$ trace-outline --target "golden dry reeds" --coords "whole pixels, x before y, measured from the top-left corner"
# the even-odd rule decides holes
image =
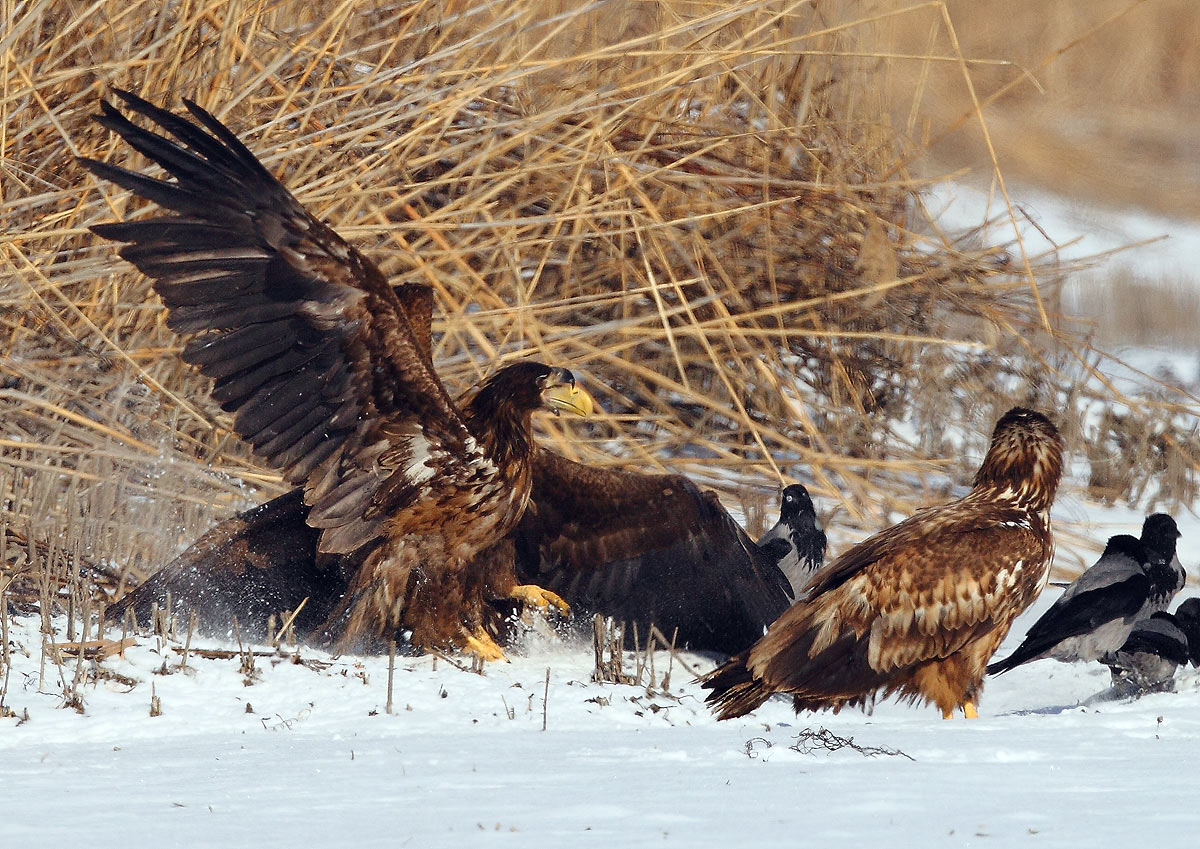
[[[401,2],[210,0],[95,2],[5,0],[0,46],[0,149],[3,153],[0,248],[0,324],[8,337],[0,363],[2,524],[30,540],[51,541],[60,578],[88,564],[136,582],[220,517],[281,491],[277,477],[257,467],[197,377],[178,362],[179,345],[147,283],[86,229],[92,224],[140,214],[144,203],[91,178],[73,160],[79,154],[146,169],[146,164],[88,118],[113,85],[174,108],[189,96],[227,122],[309,209],[378,261],[395,280],[433,283],[437,298],[435,359],[451,391],[462,390],[507,359],[531,355],[581,372],[608,415],[586,427],[547,421],[544,436],[561,452],[591,462],[691,474],[758,516],[782,479],[800,478],[847,524],[870,530],[967,479],[998,414],[1014,402],[1056,411],[1077,457],[1084,455],[1086,415],[1125,397],[1090,374],[1098,358],[1057,311],[1062,268],[1005,237],[944,234],[925,211],[911,166],[922,153],[886,96],[895,75],[945,61],[883,50],[901,13],[889,3],[764,0],[723,4],[669,0],[405,0]],[[1178,423],[1196,400],[1162,386],[1153,400],[1131,406],[1129,420],[1172,452],[1170,499],[1190,501],[1195,494],[1196,442]],[[1134,469],[1132,485],[1153,501],[1150,469]]]

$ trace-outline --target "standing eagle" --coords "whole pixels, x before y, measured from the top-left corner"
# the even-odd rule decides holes
[[[878,693],[931,702],[949,719],[957,707],[973,718],[987,663],[1016,617],[1038,596],[1048,577],[1053,548],[1049,512],[1062,473],[1063,445],[1057,430],[1042,413],[1015,407],[1000,418],[970,492],[955,502],[926,509],[856,545],[816,573],[804,598],[784,613],[754,645],[704,678],[709,702],[723,720],[756,710],[773,692],[791,693],[796,711],[870,704]]]
[[[374,266],[306,212],[225,127],[193,103],[187,108],[209,133],[128,93],[118,93],[132,108],[168,130],[191,150],[133,125],[106,103],[98,119],[177,177],[173,185],[91,160],[83,163],[96,173],[179,213],[175,216],[94,228],[102,236],[133,243],[120,252],[155,280],[175,330],[200,333],[183,355],[217,380],[213,395],[237,415],[234,428],[298,488],[219,524],[108,610],[116,618],[131,610],[144,619],[155,605],[174,613],[192,608],[206,630],[225,629],[234,615],[251,634],[272,614],[295,612],[293,624],[304,639],[321,642],[408,630],[415,645],[460,647],[491,658],[501,651],[480,629],[482,603],[513,597],[535,604],[560,597],[517,579],[551,587],[573,604],[677,636],[679,645],[730,653],[746,648],[791,603],[792,589],[772,559],[761,553],[714,496],[681,476],[607,470],[578,464],[531,444],[528,414],[541,403],[583,414],[592,405],[566,372],[523,364],[500,370],[482,386],[451,402],[433,372],[431,350],[432,291],[410,283],[391,290]]]
[[[406,637],[416,647],[463,650],[485,659],[500,659],[504,654],[481,626],[487,601],[504,597],[565,606],[555,594],[517,583],[511,565],[475,557],[510,533],[526,508],[531,487],[532,413],[540,407],[588,415],[593,403],[566,370],[526,361],[497,370],[464,405],[455,405],[433,369],[428,352],[427,296],[395,292],[375,265],[308,213],[231,132],[200,106],[184,101],[194,121],[167,112],[128,92],[116,92],[125,103],[179,141],[139,128],[106,101],[95,119],[175,177],[167,182],[93,160],[80,160],[89,170],[173,212],[168,216],[92,227],[99,236],[126,243],[119,254],[149,276],[168,309],[168,325],[177,332],[192,335],[181,356],[214,380],[213,396],[234,418],[234,428],[260,459],[302,490],[305,523],[316,531],[316,553],[334,560],[347,579],[347,590],[333,614],[343,642],[371,636]]]

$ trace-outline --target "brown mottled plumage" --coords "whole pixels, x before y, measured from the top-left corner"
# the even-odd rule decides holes
[[[1033,602],[1047,581],[1053,548],[1049,512],[1062,473],[1062,440],[1052,423],[1040,413],[1015,407],[1001,418],[970,492],[958,501],[926,509],[849,549],[813,577],[806,597],[783,614],[754,646],[705,677],[704,686],[713,691],[707,699],[722,719],[739,716],[758,708],[773,692],[791,693],[796,711],[870,704],[876,696],[893,694],[936,704],[948,718],[957,707],[973,717],[987,662],[1018,615]]]
[[[302,490],[306,524],[317,531],[316,552],[345,574],[350,589],[328,624],[345,641],[362,636],[406,634],[416,647],[465,649],[488,659],[503,656],[480,628],[486,602],[507,595],[542,603],[561,601],[537,588],[517,586],[511,570],[485,575],[469,566],[475,555],[506,536],[519,520],[530,495],[531,415],[536,408],[590,413],[591,399],[575,387],[571,372],[531,362],[501,368],[461,407],[452,401],[429,360],[428,293],[418,286],[395,292],[375,265],[309,214],[226,127],[197,105],[184,101],[194,121],[166,112],[127,92],[117,92],[123,101],[180,142],[138,127],[107,102],[96,119],[166,170],[175,181],[157,180],[97,161],[81,160],[91,171],[167,208],[173,215],[93,227],[100,236],[127,243],[119,253],[150,277],[168,309],[168,326],[192,336],[181,356],[214,380],[213,393],[258,457]],[[294,518],[285,511],[278,520],[286,527]]]
[[[793,591],[775,559],[753,543],[712,492],[704,492],[684,476],[598,468],[575,463],[541,447],[533,450],[530,503],[514,531],[473,558],[470,574],[492,576],[489,586],[514,581],[547,586],[574,607],[611,616],[647,634],[652,623],[681,646],[730,654],[748,647],[791,602]],[[198,612],[201,629],[227,629],[231,616],[238,616],[243,633],[261,637],[269,613],[284,614],[304,605],[293,624],[301,638],[322,643],[344,628],[348,605],[342,601],[356,572],[317,550],[319,532],[310,525],[301,490],[296,490],[224,521],[108,610],[114,618],[132,609],[143,621],[156,606],[161,610]],[[429,287],[407,284],[395,289],[423,359],[430,357],[432,299]],[[473,409],[477,391],[456,400],[460,409]],[[485,596],[495,597],[498,591],[485,588]]]
[[[774,558],[759,550],[711,492],[703,492],[685,477],[596,468],[575,463],[538,447],[532,462],[532,492],[529,505],[516,529],[507,537],[475,555],[470,573],[543,586],[561,596],[575,609],[612,616],[647,636],[652,623],[681,646],[730,654],[747,648],[791,602],[792,592]],[[187,550],[110,609],[117,619],[131,608],[144,621],[154,606],[175,613],[196,611],[202,630],[227,629],[231,616],[238,616],[243,634],[262,636],[268,614],[283,614],[305,603],[294,625],[301,639],[324,643],[348,586],[341,570],[329,566],[317,550],[318,531],[308,525],[301,490],[296,490],[220,523]]]

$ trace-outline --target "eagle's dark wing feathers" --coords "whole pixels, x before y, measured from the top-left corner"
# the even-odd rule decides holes
[[[129,609],[143,626],[155,608],[180,617],[185,626],[187,613],[196,612],[201,633],[225,633],[236,616],[243,636],[253,640],[265,638],[267,618],[273,614],[281,617],[300,608],[292,624],[307,640],[326,619],[346,589],[345,577],[338,568],[320,568],[314,555],[319,532],[305,522],[307,512],[302,503],[302,491],[298,489],[220,522],[136,589],[106,609],[110,621],[119,622]]]
[[[652,622],[669,638],[678,627],[678,644],[727,653],[744,649],[791,603],[791,587],[771,556],[760,551],[712,493],[701,492],[691,481],[679,475],[652,475],[598,468],[575,463],[544,449],[535,453],[532,503],[516,533],[518,576],[554,590],[574,606],[640,625],[642,634]]]
[[[175,331],[194,334],[182,356],[214,380],[213,397],[234,416],[234,427],[262,460],[304,488],[310,525],[324,529],[318,549],[331,553],[350,553],[378,535],[382,521],[421,497],[431,480],[466,479],[486,461],[434,371],[429,358],[429,291],[417,286],[401,301],[375,266],[307,212],[228,130],[201,108],[187,101],[188,110],[210,133],[129,93],[117,92],[128,105],[177,137],[183,145],[136,126],[107,102],[97,119],[172,174],[174,182],[154,179],[101,162],[82,160],[94,172],[176,213],[147,220],[95,226],[98,235],[128,243],[119,253],[151,278],[169,311],[168,324]]]

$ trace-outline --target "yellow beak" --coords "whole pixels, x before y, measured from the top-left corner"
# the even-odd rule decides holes
[[[582,417],[590,416],[593,412],[595,406],[592,398],[587,392],[573,384],[564,382],[547,388],[543,391],[542,396],[545,405],[557,415],[562,411],[567,411]]]

